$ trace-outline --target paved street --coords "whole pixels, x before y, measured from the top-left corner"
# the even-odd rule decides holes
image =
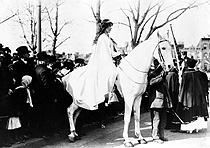
[[[122,135],[123,129],[123,117],[118,117],[110,120],[107,124],[105,129],[100,128],[93,126],[87,127],[83,129],[86,134],[82,139],[77,141],[73,143],[70,143],[67,137],[67,133],[56,137],[52,139],[48,140],[40,140],[32,139],[35,141],[30,142],[24,146],[24,145],[18,147],[30,147],[37,148],[35,147],[52,148],[94,148],[124,148]],[[162,148],[210,148],[210,121],[208,121],[208,130],[202,130],[197,133],[187,134],[189,133],[174,133],[169,131],[171,130],[166,130],[165,134],[169,141],[163,144],[159,144],[152,142],[150,131],[151,131],[151,126],[149,112],[141,114],[141,128],[142,134],[148,142],[147,144],[143,145],[137,144],[137,140],[133,138],[134,136],[134,126],[133,117],[130,127],[129,137],[131,137],[133,143],[135,148],[149,148],[153,147],[157,148],[161,147]],[[14,148],[19,146],[15,145]]]

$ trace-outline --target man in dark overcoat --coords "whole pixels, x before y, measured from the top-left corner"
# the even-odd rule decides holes
[[[21,84],[22,77],[25,75],[28,75],[32,77],[33,79],[35,76],[34,66],[33,64],[29,62],[30,56],[30,51],[29,51],[27,46],[21,46],[16,49],[18,57],[17,61],[14,62],[10,68],[12,69],[12,73],[15,80],[15,87],[20,86]]]
[[[163,67],[159,64],[155,70],[150,74],[149,79],[149,104],[151,117],[152,125],[152,137],[154,142],[161,143],[168,140],[169,139],[165,138],[164,131],[166,124],[167,117],[166,114],[166,109],[170,107],[171,107],[171,103],[169,97],[167,93],[167,84],[165,78],[167,74],[166,73],[163,69]]]
[[[179,125],[175,124],[172,123],[173,118],[175,115],[175,113],[176,107],[178,103],[179,87],[178,71],[177,70],[175,67],[171,67],[169,70],[168,75],[167,73],[166,79],[168,87],[168,91],[172,102],[173,106],[172,108],[168,109],[167,114],[167,118],[166,129],[177,130],[181,129],[180,128]]]
[[[53,72],[48,66],[49,62],[49,55],[44,51],[38,53],[37,56],[38,63],[35,69],[36,74],[35,95],[36,100],[34,105],[36,106],[37,114],[37,118],[40,124],[37,126],[45,132],[44,134],[48,136],[57,131],[59,127],[60,121],[64,120],[68,121],[66,110],[67,107],[72,103],[72,99],[70,95],[65,91],[64,92],[64,88]],[[63,99],[67,99],[67,101],[65,100]],[[60,108],[63,107],[62,109]]]
[[[35,93],[34,97],[35,97],[34,105],[36,113],[37,129],[40,131],[38,132],[43,132],[42,134],[46,136],[50,136],[48,135],[51,134],[52,130],[54,124],[53,119],[54,114],[53,113],[54,105],[56,101],[54,97],[50,94],[53,92],[51,91],[56,92],[56,90],[48,89],[54,85],[53,80],[54,82],[54,77],[53,77],[51,69],[48,68],[49,57],[45,51],[44,53],[44,51],[37,54],[37,65],[35,68],[36,79],[35,86]]]

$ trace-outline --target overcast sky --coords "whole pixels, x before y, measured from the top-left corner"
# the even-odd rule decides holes
[[[72,52],[77,51],[86,53],[91,51],[92,47],[92,42],[95,36],[95,24],[93,23],[94,19],[90,7],[83,3],[91,4],[92,3],[95,7],[95,0],[66,0],[65,6],[62,6],[62,15],[63,19],[70,20],[74,20],[74,24],[65,30],[65,36],[71,35],[71,39],[66,42],[63,46],[61,46],[58,52]],[[185,47],[198,44],[200,38],[204,37],[208,37],[207,34],[210,34],[210,4],[206,4],[195,8],[191,9],[186,12],[179,18],[171,23],[173,27],[174,33],[177,40],[185,43]],[[0,33],[1,31],[0,41],[4,46],[8,46],[13,52],[18,46],[26,44],[20,39],[21,29],[18,25],[14,23],[15,17],[13,19],[2,24],[0,24]],[[112,22],[123,21],[127,22],[125,17],[120,12],[111,11],[116,10],[116,6],[120,6],[123,7],[127,5],[127,1],[131,2],[135,2],[137,0],[106,0],[106,3],[103,3],[102,8],[102,12],[101,14],[102,18],[109,18]],[[35,0],[0,0],[1,5],[0,14],[0,20],[6,18],[13,10],[13,13],[17,7],[21,8],[23,4],[23,1],[30,1],[36,3],[38,2]],[[119,46],[123,46],[125,42],[130,40],[128,32],[128,28],[124,26],[115,24],[112,30],[111,35],[115,40]],[[165,1],[164,5],[168,6],[176,3],[175,7],[179,8],[186,5],[186,3],[191,3],[195,0],[153,0],[153,2],[160,2]],[[166,33],[170,28],[169,24],[160,30],[161,33]],[[149,0],[141,0],[142,7],[140,8],[145,8],[144,4],[146,5]],[[201,3],[207,0],[198,0],[197,2]],[[42,2],[46,2],[48,0],[42,0]],[[163,15],[162,20],[166,19]],[[164,15],[167,16],[167,11]]]

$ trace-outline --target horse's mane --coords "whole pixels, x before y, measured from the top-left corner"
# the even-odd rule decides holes
[[[124,60],[128,61],[131,65],[137,69],[146,70],[151,63],[154,51],[158,43],[158,40],[154,38],[150,39],[149,39],[141,43],[132,50],[124,59]]]

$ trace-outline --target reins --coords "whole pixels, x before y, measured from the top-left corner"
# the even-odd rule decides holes
[[[161,61],[162,59],[164,63],[165,62],[164,58],[160,50],[159,44],[162,42],[168,41],[166,39],[164,40],[159,41],[157,45],[155,46],[155,50],[158,46],[158,53],[160,57]],[[149,74],[148,73],[149,69],[148,69],[145,71],[140,70],[136,68],[127,60],[123,57],[121,58],[124,59],[132,68],[138,72],[143,73]],[[129,79],[135,83],[140,84],[147,84],[147,82],[141,83],[135,81],[130,78],[124,71],[120,66],[121,65],[118,66]],[[154,55],[154,52],[153,53]]]
[[[140,83],[131,79],[124,71],[120,66],[118,66],[129,79],[133,82],[139,84],[147,84],[147,82],[143,83]]]
[[[132,65],[129,61],[124,58],[123,58],[132,68],[139,72],[146,73],[148,73],[149,68],[147,71],[143,71],[139,70]]]

